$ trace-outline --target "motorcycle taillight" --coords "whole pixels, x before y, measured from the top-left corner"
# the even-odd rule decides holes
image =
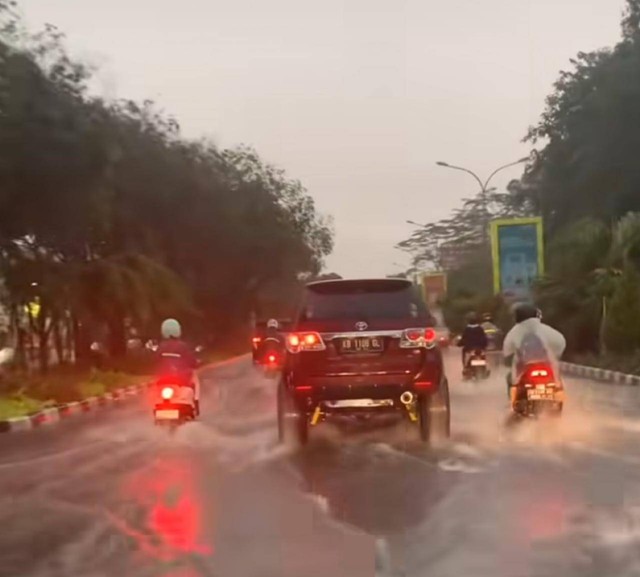
[[[536,365],[527,368],[526,373],[526,380],[534,385],[539,384],[547,384],[556,382],[554,372],[550,366],[546,365]]]

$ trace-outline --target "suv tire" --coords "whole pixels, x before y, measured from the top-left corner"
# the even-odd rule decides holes
[[[430,395],[421,396],[418,400],[418,412],[420,435],[422,441],[429,443],[437,439],[447,439],[450,435],[450,404],[448,382],[444,376],[437,392]]]
[[[278,386],[277,401],[278,435],[278,442],[283,443],[293,436],[298,445],[307,445],[309,434],[309,427],[307,418],[305,414],[300,412],[291,396],[287,390],[285,384],[281,381]]]
[[[432,425],[430,406],[432,399],[432,395],[424,395],[419,397],[417,402],[418,408],[418,415],[420,438],[424,443],[429,443],[431,439]]]

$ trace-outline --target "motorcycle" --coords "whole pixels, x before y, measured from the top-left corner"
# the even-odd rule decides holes
[[[279,375],[282,369],[284,358],[283,344],[279,339],[273,338],[268,338],[263,341],[259,357],[258,358],[258,363],[262,368],[266,377],[269,378],[274,378]]]
[[[514,411],[522,417],[536,417],[543,413],[559,415],[562,413],[565,396],[563,383],[554,372],[553,367],[548,363],[529,363],[525,368],[515,387],[511,387],[511,393]]]
[[[476,350],[469,353],[463,373],[463,378],[466,380],[482,380],[487,379],[490,375],[485,352],[481,350]]]
[[[154,388],[155,399],[153,411],[155,424],[168,426],[173,429],[183,423],[194,420],[197,416],[197,408],[193,383],[193,373],[186,373],[165,375],[158,378],[155,383]]]

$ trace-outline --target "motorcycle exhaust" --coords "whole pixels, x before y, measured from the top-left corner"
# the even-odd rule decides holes
[[[413,393],[406,391],[402,393],[400,397],[400,401],[405,405],[410,405],[413,401],[414,397]]]

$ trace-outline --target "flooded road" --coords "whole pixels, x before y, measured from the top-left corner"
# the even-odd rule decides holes
[[[4,435],[0,439],[0,575],[33,577],[58,576],[258,577],[463,576],[640,576],[640,394],[637,388],[568,380],[569,399],[562,419],[506,425],[506,391],[501,373],[482,383],[461,383],[455,354],[449,364],[452,405],[452,439],[430,450],[417,443],[417,432],[408,425],[363,426],[343,431],[325,423],[312,430],[310,447],[301,452],[276,444],[275,381],[263,379],[246,358],[204,372],[203,420],[181,427],[174,436],[155,426],[142,401],[32,432]]]

